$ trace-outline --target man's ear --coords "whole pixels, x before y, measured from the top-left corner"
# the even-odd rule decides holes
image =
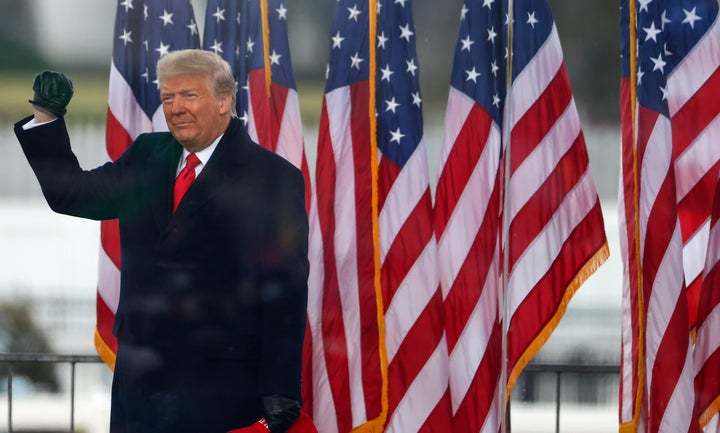
[[[230,111],[230,106],[232,102],[232,97],[228,94],[220,97],[219,112],[220,115],[224,115]]]

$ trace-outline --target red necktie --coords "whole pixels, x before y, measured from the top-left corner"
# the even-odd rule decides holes
[[[175,211],[180,201],[192,183],[195,179],[195,169],[200,163],[200,161],[194,153],[190,153],[187,158],[185,167],[181,171],[175,181],[174,189],[173,214]]]

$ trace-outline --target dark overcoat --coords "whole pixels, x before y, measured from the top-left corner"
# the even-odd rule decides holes
[[[98,220],[118,219],[121,245],[121,292],[113,330],[119,341],[112,396],[111,433],[183,433],[222,432],[249,424],[261,417],[260,396],[277,393],[301,401],[301,360],[306,317],[308,262],[307,257],[307,219],[304,200],[304,184],[301,172],[286,160],[252,142],[238,119],[233,119],[208,162],[182,200],[176,212],[172,213],[173,183],[183,148],[169,133],[141,134],[120,158],[89,171],[83,171],[74,155],[63,118],[28,130],[21,129],[29,118],[15,124],[15,131],[49,205],[55,212]]]

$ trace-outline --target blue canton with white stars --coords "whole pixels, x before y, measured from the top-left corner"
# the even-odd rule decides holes
[[[376,3],[377,23],[375,46],[376,54],[376,96],[377,144],[384,157],[390,159],[400,167],[404,166],[419,144],[423,134],[422,109],[422,97],[419,85],[419,67],[415,46],[415,33],[410,0],[381,0]],[[336,14],[331,33],[330,56],[327,72],[326,92],[369,79],[369,30],[368,3],[355,0],[340,0],[337,4]]]
[[[216,53],[229,62],[239,85],[237,108],[246,125],[249,100],[248,76],[251,71],[265,68],[263,41],[262,14],[259,0],[209,0],[207,8],[203,41],[203,48]],[[283,0],[268,0],[269,46],[268,54],[273,82],[295,90],[296,84],[292,69],[290,52],[287,35],[287,9]]]
[[[462,7],[460,25],[451,79],[451,86],[466,94],[490,113],[495,123],[502,126],[502,118],[507,90],[507,40],[509,20],[506,0],[465,0]],[[549,6],[546,1],[519,0],[514,2],[513,38],[514,42],[512,74],[514,79],[526,67],[549,36],[554,24]]]
[[[667,98],[667,75],[670,68],[665,60],[666,36],[661,30],[661,23],[656,21],[661,20],[662,12],[666,10],[665,0],[639,0],[637,4],[636,19],[637,33],[637,97],[640,104],[657,112],[669,117]]]
[[[718,3],[714,0],[637,0],[636,7],[637,64],[636,78],[639,104],[669,116],[667,100],[667,79],[678,65],[700,40],[715,20],[718,13]],[[623,27],[623,74],[629,74],[629,61],[628,30]],[[624,1],[621,10],[624,26],[628,26],[627,7]]]
[[[415,46],[415,33],[410,0],[385,0],[378,2],[378,14],[376,42],[377,64],[378,69],[376,83],[377,143],[384,157],[388,157],[398,165],[402,167],[415,150],[423,135],[422,100],[419,84],[419,69]]]
[[[172,0],[123,0],[118,2],[115,26],[116,35],[113,50],[113,62],[131,88],[138,102],[150,119],[160,105],[156,66],[158,59],[169,52],[189,48],[196,48],[200,47],[198,28],[195,20],[192,6],[189,0],[176,1]]]

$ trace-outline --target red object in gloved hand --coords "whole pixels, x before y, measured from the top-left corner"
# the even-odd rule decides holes
[[[237,429],[232,430],[227,433],[270,433],[268,425],[264,418],[255,422],[249,426],[244,427]]]
[[[305,412],[301,412],[297,420],[289,428],[286,433],[318,433],[318,431],[310,417]],[[265,419],[261,419],[249,426],[229,431],[228,433],[271,433]]]
[[[290,427],[287,431],[287,433],[318,433],[318,431],[312,420],[305,412],[301,412],[297,419]]]

